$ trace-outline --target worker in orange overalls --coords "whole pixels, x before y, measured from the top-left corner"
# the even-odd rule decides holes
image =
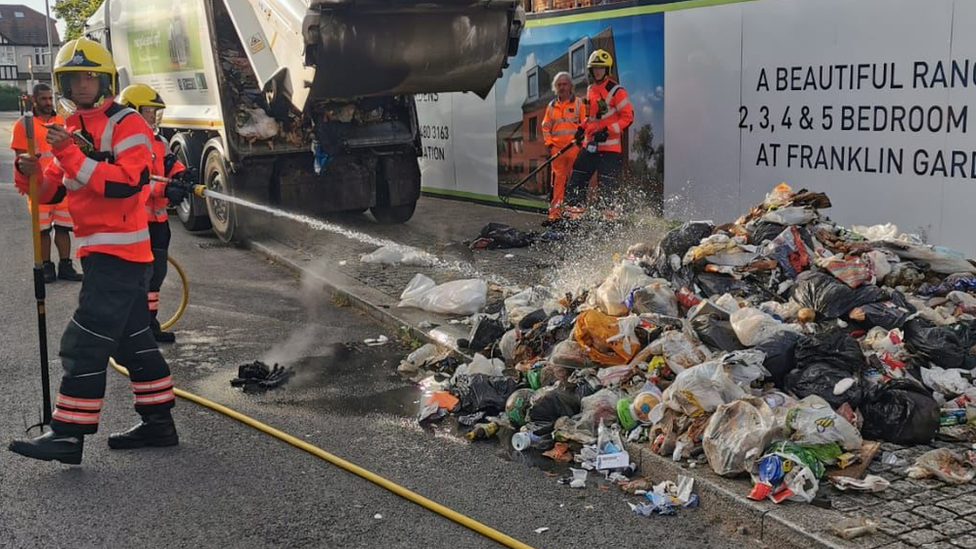
[[[71,257],[71,233],[73,225],[68,206],[68,200],[55,204],[39,204],[39,214],[44,281],[49,284],[59,279],[71,281],[81,281],[83,276],[75,270]],[[33,87],[33,120],[36,149],[42,169],[54,160],[51,146],[44,140],[48,129],[43,125],[53,123],[64,125],[64,120],[55,112],[52,88],[48,84],[40,83]],[[16,122],[12,130],[11,148],[17,155],[27,153],[27,140],[23,117]],[[51,249],[52,231],[60,259],[57,270],[51,259]],[[29,209],[31,204],[28,197],[27,202]]]
[[[567,72],[558,72],[552,82],[552,90],[556,96],[547,106],[542,124],[542,131],[545,144],[548,148],[550,156],[554,155],[566,145],[573,142],[575,136],[585,119],[585,113],[582,99],[574,95],[571,75]],[[547,221],[551,223],[561,218],[565,187],[579,152],[578,147],[572,147],[551,163],[552,179],[552,192]]]
[[[610,78],[613,60],[610,54],[603,50],[596,50],[589,57],[588,66],[591,83],[587,91],[587,119],[575,136],[583,148],[576,160],[566,191],[566,212],[568,217],[576,219],[584,214],[588,182],[594,173],[598,174],[599,205],[606,220],[616,219],[620,204],[618,193],[619,179],[622,173],[624,156],[622,146],[622,136],[634,119],[633,108],[623,87]]]
[[[158,320],[159,294],[168,269],[168,252],[171,236],[168,220],[167,207],[171,204],[177,204],[186,198],[182,185],[170,185],[165,182],[153,180],[149,184],[149,195],[146,207],[151,246],[153,254],[153,273],[148,290],[148,307],[150,314],[150,326],[157,343],[175,343],[175,334],[163,331]],[[164,101],[155,89],[145,84],[133,84],[122,90],[118,102],[122,105],[136,110],[154,130],[152,175],[184,179],[191,177],[190,173],[171,151],[168,141],[159,132],[157,123],[165,106]]]
[[[74,464],[81,462],[85,436],[97,432],[106,386],[106,371],[110,356],[128,367],[136,412],[143,418],[140,423],[127,431],[109,435],[109,448],[120,449],[178,445],[178,434],[170,411],[176,401],[170,371],[150,330],[146,298],[153,259],[145,207],[152,168],[152,130],[136,112],[115,103],[117,72],[111,53],[98,43],[81,37],[66,43],[57,54],[53,70],[56,91],[76,107],[64,126],[49,124],[46,138],[57,161],[49,163],[42,173],[36,158],[22,153],[15,161],[15,184],[22,193],[27,192],[30,175],[38,175],[38,197],[42,203],[55,203],[68,194],[75,227],[76,245],[85,273],[77,307],[61,339],[59,356],[64,371],[49,431],[35,438],[12,441],[9,450],[33,459]]]

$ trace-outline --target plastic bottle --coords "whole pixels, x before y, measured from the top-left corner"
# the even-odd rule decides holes
[[[473,441],[478,440],[486,440],[496,435],[499,428],[498,424],[492,422],[487,423],[480,423],[475,425],[472,430],[465,434],[465,437],[469,440]]]
[[[542,448],[545,444],[545,438],[539,436],[528,432],[516,432],[512,438],[512,448],[518,452],[522,452],[530,448]]]

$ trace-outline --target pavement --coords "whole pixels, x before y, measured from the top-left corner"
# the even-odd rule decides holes
[[[688,548],[756,546],[759,530],[746,528],[741,536],[718,499],[673,517],[633,517],[625,503],[636,499],[592,481],[586,490],[569,490],[532,463],[520,462],[492,443],[470,445],[445,425],[423,430],[413,421],[419,390],[395,376],[396,363],[410,348],[399,340],[383,305],[366,308],[358,296],[385,295],[401,278],[395,270],[379,269],[372,287],[349,274],[328,278],[339,266],[334,254],[357,261],[355,245],[327,250],[270,244],[292,252],[272,261],[255,251],[221,244],[210,235],[187,235],[174,220],[172,252],[191,278],[189,309],[176,326],[177,344],[163,348],[178,386],[228,406],[321,447],[535,547],[633,547],[650,545]],[[111,372],[100,433],[86,439],[85,462],[80,466],[35,462],[0,449],[0,547],[398,547],[495,547],[495,543],[342,470],[221,415],[181,400],[174,411],[182,440],[179,447],[121,452],[107,449],[106,435],[135,423],[126,379]],[[0,177],[0,246],[5,256],[0,271],[0,440],[18,438],[39,416],[40,395],[27,209],[7,177]],[[298,373],[284,388],[263,394],[245,394],[229,386],[238,365],[257,359],[289,365]],[[60,281],[48,287],[48,332],[54,349],[76,303],[79,285]],[[425,200],[419,212],[439,211],[444,245],[455,250],[452,222],[463,223],[464,235],[475,222],[465,219],[462,203]],[[382,229],[387,236],[425,239],[412,222],[402,227]],[[180,288],[171,274],[161,294],[167,312]],[[0,112],[0,141],[7,142],[15,115]],[[384,333],[394,340],[384,347],[366,348],[361,342]],[[0,173],[11,174],[11,153],[0,149]],[[51,366],[55,392],[60,366],[54,351]],[[335,284],[348,284],[346,294],[334,296]],[[281,221],[280,238],[290,238],[290,229]],[[522,280],[531,280],[547,269],[542,266]],[[303,274],[289,267],[302,261]]]
[[[470,250],[465,243],[475,239],[487,222],[501,222],[525,230],[543,232],[541,215],[426,196],[421,200],[414,218],[401,226],[380,226],[366,214],[329,217],[331,224],[312,226],[289,222],[269,224],[265,218],[251,218],[252,226],[266,228],[252,233],[251,247],[297,271],[316,275],[328,290],[393,329],[404,327],[421,341],[434,341],[456,349],[455,339],[466,336],[466,326],[451,324],[452,317],[397,306],[400,294],[414,274],[421,272],[439,282],[479,275],[497,286],[526,286],[541,284],[562,291],[598,284],[608,273],[615,257],[637,242],[655,243],[668,226],[650,214],[636,216],[626,230],[619,232],[586,231],[562,241],[546,241],[527,248],[499,250]],[[826,491],[829,509],[800,503],[753,502],[745,497],[752,485],[748,478],[723,478],[711,472],[704,460],[694,466],[653,454],[646,445],[631,445],[631,455],[638,456],[642,473],[656,481],[674,479],[679,474],[694,476],[705,508],[721,510],[722,524],[728,529],[748,532],[764,544],[807,547],[899,549],[909,547],[940,549],[976,547],[976,483],[953,487],[933,479],[915,480],[907,478],[904,466],[884,466],[877,457],[867,470],[892,482],[890,489],[876,494],[844,493],[831,488]],[[392,266],[361,263],[360,257],[375,250],[383,239],[428,251],[442,260],[437,267]],[[844,520],[866,517],[880,524],[878,533],[845,541],[832,534],[832,527]],[[885,443],[882,448],[912,464],[923,452],[942,447],[967,451],[969,443],[934,441],[932,445],[905,447]],[[494,291],[488,301],[500,297]]]

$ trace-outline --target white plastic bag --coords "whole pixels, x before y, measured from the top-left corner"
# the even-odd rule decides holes
[[[742,344],[748,347],[754,346],[782,332],[789,331],[796,331],[795,327],[778,321],[769,315],[755,308],[748,307],[737,310],[731,314],[731,325],[739,340]]]
[[[654,280],[646,275],[641,267],[629,261],[623,261],[615,266],[610,275],[594,292],[595,304],[603,313],[613,316],[622,316],[629,313],[627,303],[632,291],[645,286]]]
[[[884,240],[879,245],[884,249],[893,253],[902,259],[924,262],[928,265],[930,270],[940,274],[948,275],[958,273],[976,273],[976,266],[969,262],[965,257],[937,249],[927,245],[910,243],[902,240]]]
[[[934,477],[951,484],[966,484],[972,481],[976,473],[971,464],[958,454],[946,448],[940,448],[925,453],[918,458],[912,467],[907,468],[906,472],[910,478],[919,479]]]
[[[953,291],[948,293],[946,297],[952,302],[960,306],[964,313],[971,314],[976,313],[976,297],[974,297],[968,293],[960,291]]]
[[[659,279],[652,279],[652,282],[638,289],[633,292],[633,301],[632,305],[634,312],[639,314],[648,313],[655,313],[670,316],[677,316],[679,312],[676,296],[667,280]]]
[[[639,316],[633,314],[617,319],[618,330],[617,334],[606,339],[607,344],[621,339],[625,353],[629,354],[636,352],[640,342],[636,335],[636,328],[640,325],[641,321]]]
[[[763,351],[752,349],[731,352],[724,355],[720,359],[727,373],[732,377],[733,381],[740,385],[744,388],[748,388],[752,382],[767,377],[771,377],[771,375],[763,365],[766,355]]]
[[[709,464],[715,473],[721,475],[732,475],[749,471],[772,439],[776,430],[775,417],[768,405],[761,398],[747,398],[719,406],[709,421],[703,436],[703,449]]]
[[[502,376],[504,368],[504,362],[498,358],[489,359],[477,352],[471,362],[458,366],[452,378],[452,385],[457,380],[459,376],[468,375],[482,374],[495,377]]]
[[[874,241],[897,238],[898,232],[898,227],[891,223],[887,223],[870,226],[852,225],[850,230],[862,236],[867,240]]]
[[[797,402],[795,406],[788,411],[786,419],[786,429],[791,438],[799,444],[823,444],[835,442],[847,451],[860,450],[862,443],[862,439],[859,431],[843,417],[835,412],[827,402],[817,395],[811,395]]]
[[[267,115],[263,109],[259,108],[248,109],[246,108],[242,111],[247,115],[243,122],[238,122],[237,132],[239,136],[247,140],[265,140],[275,137],[279,132],[279,124],[275,119]]]
[[[447,357],[450,351],[439,347],[433,344],[428,343],[412,352],[402,361],[398,367],[398,372],[405,375],[411,375],[416,373],[422,368],[429,364],[437,362]]]
[[[432,312],[446,314],[469,315],[479,312],[487,303],[487,285],[484,280],[477,279],[457,280],[438,285],[430,278],[418,273],[410,282],[400,297],[399,307],[414,307]]]
[[[664,404],[673,410],[691,417],[698,417],[705,413],[713,412],[721,405],[743,398],[746,394],[740,386],[736,384],[723,365],[718,361],[710,361],[687,369],[678,374],[672,384],[663,392]]]
[[[517,325],[525,316],[543,307],[546,300],[549,296],[542,288],[529,287],[505,299],[504,302],[505,309],[509,320],[513,325]]]
[[[360,259],[362,263],[379,264],[399,264],[415,266],[424,266],[432,264],[434,258],[428,254],[419,250],[409,247],[403,247],[383,246],[371,253],[363,255]]]
[[[886,255],[882,252],[875,250],[873,250],[862,255],[861,257],[866,260],[871,267],[874,275],[877,281],[882,281],[892,270],[890,263]]]
[[[668,366],[675,374],[680,373],[686,369],[702,363],[708,359],[708,355],[703,351],[702,347],[691,340],[681,331],[673,330],[664,333],[661,337],[650,344],[650,352],[655,355],[663,355]]]
[[[518,342],[518,330],[512,329],[504,333],[499,343],[499,350],[506,361],[512,360],[515,348]]]
[[[769,223],[776,223],[782,225],[805,225],[817,219],[818,215],[815,209],[803,207],[786,207],[780,209],[774,210],[767,213],[762,217],[762,220]]]
[[[973,385],[961,375],[964,370],[958,369],[944,369],[933,364],[931,368],[920,367],[920,370],[923,384],[935,392],[950,396],[963,394],[972,389]]]

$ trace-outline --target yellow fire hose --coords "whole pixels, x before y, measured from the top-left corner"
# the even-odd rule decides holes
[[[504,546],[515,549],[533,549],[529,546],[503,533],[414,492],[385,478],[304,441],[232,409],[197,395],[175,387],[174,391],[177,396],[220,413],[294,446],[379,486],[395,494],[421,506],[496,542]],[[128,375],[128,370],[111,359],[110,363],[113,368],[124,375]]]
[[[189,299],[189,286],[186,274],[180,264],[170,255],[168,261],[177,272],[181,281],[182,291],[181,299],[177,309],[173,316],[168,320],[160,325],[160,329],[166,330],[175,324],[181,317],[184,313]]]

